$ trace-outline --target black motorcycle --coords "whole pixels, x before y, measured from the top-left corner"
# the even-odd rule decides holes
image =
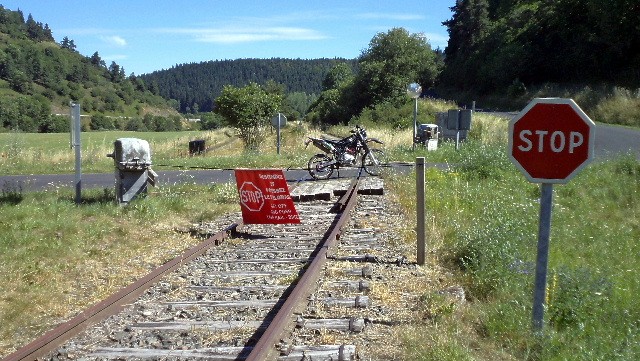
[[[369,142],[383,144],[383,142],[375,138],[368,138],[364,128],[357,126],[351,131],[351,136],[338,140],[334,140],[310,137],[304,142],[307,147],[311,143],[324,152],[315,155],[311,157],[308,163],[308,170],[310,175],[315,179],[327,179],[333,174],[334,170],[338,170],[342,167],[351,167],[359,165],[369,174],[376,176],[380,174],[381,168],[387,165],[386,157],[383,150],[369,147]]]

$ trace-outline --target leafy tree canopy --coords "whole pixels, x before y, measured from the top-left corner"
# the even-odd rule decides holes
[[[229,125],[233,126],[244,143],[246,150],[257,150],[259,145],[266,139],[267,129],[270,124],[270,120],[277,111],[282,101],[282,97],[280,94],[269,92],[259,85],[255,83],[251,83],[243,87],[236,87],[228,85],[223,88],[222,93],[216,100],[217,107],[216,112],[224,117]]]
[[[356,66],[356,60],[336,59],[296,59],[272,58],[270,59],[252,59],[218,60],[196,63],[175,65],[169,69],[152,72],[141,76],[145,83],[155,87],[154,94],[158,94],[167,99],[175,99],[178,103],[178,111],[183,112],[193,112],[193,105],[197,104],[200,112],[211,112],[215,107],[214,99],[220,95],[224,86],[229,84],[240,88],[252,82],[266,86],[269,81],[286,87],[285,91],[294,93],[301,92],[310,95],[320,93],[323,80],[328,71],[337,64],[344,64],[351,69]]]
[[[406,92],[406,86],[413,82],[419,82],[425,89],[434,85],[441,68],[441,64],[436,53],[421,34],[411,34],[403,28],[394,28],[385,33],[379,33],[371,41],[368,48],[361,55],[358,59],[357,73],[352,76],[346,69],[336,66],[327,75],[323,83],[324,90],[317,101],[312,106],[312,120],[319,123],[335,124],[340,123],[347,123],[353,116],[357,116],[363,109],[387,102],[400,106],[407,101]]]
[[[465,90],[486,91],[501,91],[513,84],[572,83],[589,84],[606,82],[634,88],[640,86],[640,28],[638,20],[640,16],[640,2],[635,0],[489,0],[460,0],[452,7],[453,17],[443,23],[448,29],[450,37],[446,51],[446,66],[442,78],[443,85]]]
[[[113,62],[109,69],[96,51],[90,58],[77,53],[74,41],[65,36],[59,44],[55,42],[48,25],[38,22],[29,14],[26,21],[22,12],[9,10],[0,5],[0,77],[0,102],[3,106],[0,131],[11,129],[32,132],[37,131],[44,132],[61,131],[64,127],[59,126],[59,120],[52,113],[67,114],[69,101],[80,102],[84,113],[120,115],[141,116],[145,110],[153,110],[157,113],[176,113],[168,107],[167,101],[149,91],[143,80],[133,75],[127,78],[122,67]],[[102,129],[103,125],[98,119],[97,126]]]

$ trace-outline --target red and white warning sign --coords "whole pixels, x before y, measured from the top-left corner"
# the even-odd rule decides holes
[[[299,217],[292,199],[290,195],[288,186],[282,170],[270,169],[251,170],[245,169],[235,169],[235,175],[240,201],[244,224],[295,224],[300,223]]]

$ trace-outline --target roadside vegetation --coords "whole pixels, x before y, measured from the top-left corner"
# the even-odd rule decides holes
[[[384,140],[393,161],[413,162],[416,156],[424,156],[428,162],[450,163],[452,170],[427,170],[427,225],[429,254],[427,267],[433,268],[440,283],[462,286],[466,295],[465,304],[452,304],[427,285],[417,307],[425,312],[406,332],[398,336],[404,341],[403,360],[551,360],[636,359],[640,352],[640,309],[634,299],[640,290],[637,274],[640,232],[640,163],[631,155],[591,164],[569,183],[555,187],[545,331],[541,335],[531,333],[532,286],[536,247],[539,187],[526,181],[506,156],[506,119],[477,114],[469,139],[457,152],[452,143],[443,143],[436,152],[410,146],[411,130],[367,127],[370,135]],[[0,300],[0,355],[5,355],[91,304],[108,295],[202,239],[190,232],[195,224],[212,222],[221,214],[239,211],[234,184],[212,186],[161,184],[159,188],[152,188],[149,195],[124,208],[114,204],[114,189],[84,190],[82,205],[74,205],[73,189],[53,187],[41,192],[27,192],[17,186],[0,184],[0,287],[4,292]],[[246,153],[239,139],[231,139],[229,129],[197,134],[212,144],[222,144],[216,151],[196,156],[187,155],[185,132],[148,134],[161,162],[187,166],[303,167],[313,150],[303,148],[304,136],[321,134],[346,135],[349,128],[343,125],[322,130],[293,124],[284,129],[282,155],[275,154],[275,135],[270,133],[261,152]],[[404,210],[406,226],[405,242],[414,244],[415,194],[415,175],[402,176],[390,173],[384,175],[388,193]],[[103,132],[100,138],[87,137],[87,147],[105,153],[119,133]],[[34,141],[30,145],[44,155],[53,153],[47,141]],[[421,102],[420,111],[441,110],[451,104]],[[30,170],[41,173],[50,168],[44,157]],[[111,159],[104,157],[104,168],[112,170]]]
[[[527,182],[506,157],[507,120],[477,113],[469,138],[458,152],[451,143],[443,143],[436,152],[412,147],[413,103],[404,92],[408,83],[417,82],[424,88],[418,104],[418,124],[435,122],[436,113],[477,103],[478,108],[520,110],[534,97],[572,97],[594,121],[640,128],[639,53],[640,33],[628,11],[639,8],[623,0],[612,1],[605,7],[597,0],[521,1],[457,1],[446,24],[451,36],[446,50],[432,49],[424,37],[398,27],[376,35],[357,60],[337,60],[312,93],[267,79],[243,79],[216,92],[198,95],[197,101],[185,90],[191,101],[160,98],[176,89],[160,89],[154,78],[172,74],[160,73],[147,77],[129,75],[115,62],[107,66],[96,51],[92,56],[80,55],[68,36],[56,43],[48,26],[0,6],[0,175],[73,173],[74,153],[69,149],[68,118],[68,101],[80,102],[83,110],[82,173],[112,173],[113,142],[120,137],[142,138],[150,142],[154,170],[249,167],[304,168],[315,149],[303,147],[306,136],[346,136],[354,124],[366,126],[369,136],[382,139],[391,161],[413,162],[417,156],[450,165],[450,170],[427,170],[429,262],[439,283],[463,287],[467,302],[454,305],[428,287],[416,308],[425,311],[409,330],[398,336],[406,345],[400,352],[406,360],[636,360],[640,354],[640,307],[635,299],[640,291],[640,164],[634,154],[594,162],[566,185],[555,186],[545,330],[538,335],[531,332],[532,291],[540,186]],[[214,221],[220,215],[238,210],[234,185],[162,184],[158,188],[126,207],[117,207],[113,189],[84,190],[81,205],[75,205],[72,190],[53,185],[42,192],[26,192],[20,184],[0,183],[0,357],[8,353],[201,240],[190,232],[195,224]],[[407,243],[415,242],[415,175],[404,176],[384,173],[388,194],[404,209]],[[281,155],[276,154],[275,130],[268,125],[274,112],[283,112],[291,122],[283,131]],[[208,151],[198,155],[188,154],[188,142],[204,139]],[[456,101],[433,100],[431,95]]]
[[[532,306],[540,191],[539,185],[530,183],[514,168],[506,154],[505,124],[487,119],[472,131],[472,139],[456,152],[448,145],[433,153],[445,154],[454,169],[449,172],[429,168],[426,178],[427,200],[427,237],[430,251],[428,261],[432,267],[443,267],[452,277],[447,281],[464,287],[468,303],[461,305],[445,302],[426,289],[422,307],[430,310],[427,318],[404,334],[406,360],[635,360],[640,354],[640,310],[635,296],[640,290],[640,283],[637,275],[640,232],[640,164],[633,154],[606,161],[596,161],[567,184],[555,186],[544,331],[538,335],[531,331]],[[415,219],[415,188],[413,176],[393,176],[384,183],[398,197],[410,220]]]

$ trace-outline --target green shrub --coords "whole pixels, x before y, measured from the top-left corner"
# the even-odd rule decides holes
[[[594,115],[597,120],[612,124],[618,124],[622,125],[640,127],[640,97],[638,92],[633,92],[626,89],[616,88],[613,94],[599,103],[595,109]]]
[[[97,114],[92,116],[91,115],[90,128],[92,130],[111,130],[115,129],[114,123],[112,119],[102,114]]]
[[[457,171],[462,173],[466,179],[472,180],[495,179],[500,179],[503,173],[511,168],[512,164],[507,157],[506,148],[502,146],[494,146],[477,143],[470,141],[460,147],[460,160],[453,166]]]
[[[584,328],[585,323],[594,318],[606,304],[611,295],[612,283],[608,278],[587,268],[572,270],[562,266],[560,269],[550,272],[549,276],[547,302],[549,324],[557,330],[563,330],[570,327]]]

